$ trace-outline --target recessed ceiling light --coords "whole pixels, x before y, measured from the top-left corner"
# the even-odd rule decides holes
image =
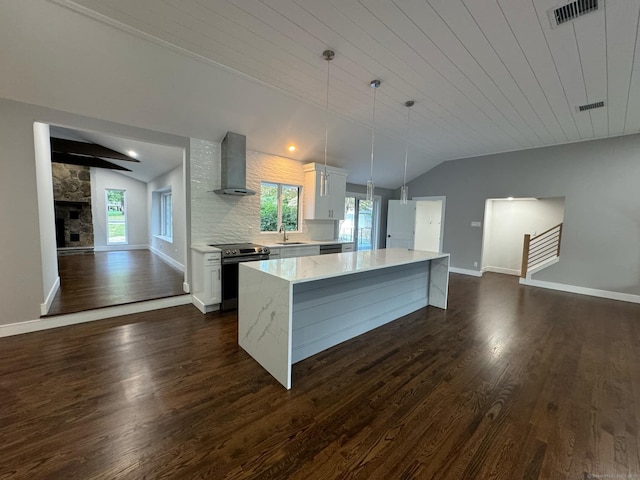
[[[127,156],[128,155],[134,158],[137,158],[138,154],[138,153],[132,150],[128,150],[127,152]]]
[[[290,145],[289,144],[288,149],[290,152],[294,152],[296,149],[295,145]]]
[[[514,200],[514,197],[508,197],[507,200],[510,201]]]

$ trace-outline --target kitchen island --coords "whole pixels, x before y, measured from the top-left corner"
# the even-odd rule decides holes
[[[291,389],[291,365],[297,362],[349,339],[429,305],[445,309],[447,304],[449,265],[449,254],[399,249],[382,249],[371,251],[340,253],[327,255],[269,260],[239,264],[238,339],[240,345],[287,389]]]

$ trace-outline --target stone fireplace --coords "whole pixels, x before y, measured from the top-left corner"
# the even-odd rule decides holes
[[[82,252],[93,252],[94,240],[93,224],[91,204],[91,180],[90,167],[58,163],[52,163],[52,171],[56,226],[56,239],[59,253]]]

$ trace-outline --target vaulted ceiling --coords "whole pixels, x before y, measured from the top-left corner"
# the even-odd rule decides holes
[[[415,100],[409,127],[411,177],[447,160],[634,133],[640,131],[640,53],[638,33],[640,0],[581,0],[582,6],[598,3],[597,10],[556,26],[551,10],[568,2],[557,0],[101,0],[53,0],[57,3],[193,57],[235,70],[281,92],[325,109],[327,64],[320,54],[329,47],[337,53],[330,66],[330,114],[369,130],[372,124],[373,91],[368,85],[373,78],[383,81],[377,92],[375,127],[382,143],[389,139],[398,152],[390,158],[377,154],[376,165],[389,179],[378,183],[394,188],[401,185],[407,117],[406,100]],[[370,149],[360,140],[358,154],[344,165],[359,173],[349,181],[366,182]],[[579,111],[578,106],[604,101],[604,107]],[[329,142],[346,141],[339,132],[331,131]],[[286,124],[292,119],[274,117],[272,122]]]

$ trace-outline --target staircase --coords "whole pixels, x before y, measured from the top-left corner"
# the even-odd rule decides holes
[[[542,233],[533,237],[529,234],[524,234],[524,240],[521,273],[521,278],[527,278],[527,276],[553,263],[557,262],[560,252],[563,223],[554,226]]]

